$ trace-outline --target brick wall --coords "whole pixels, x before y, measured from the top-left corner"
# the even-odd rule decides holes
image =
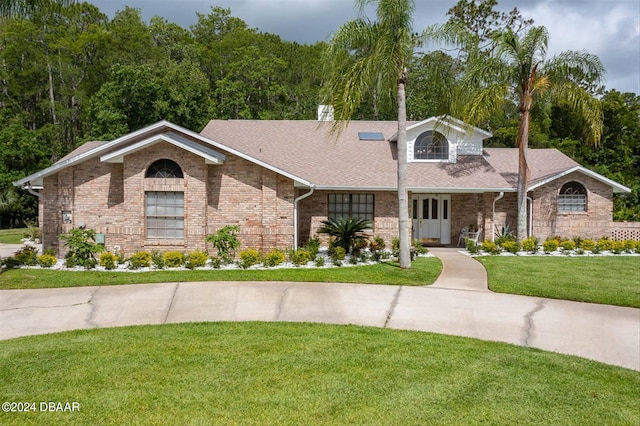
[[[564,237],[580,236],[584,238],[598,238],[604,235],[609,235],[612,221],[613,199],[612,187],[581,173],[574,172],[533,191],[533,218],[534,222],[533,235],[543,240],[550,236],[558,235]],[[587,189],[587,212],[572,212],[568,213],[558,212],[558,205],[557,200],[560,189],[566,182],[575,181],[580,183]]]
[[[45,247],[54,247],[61,257],[67,252],[58,240],[58,235],[68,232],[71,228],[83,225],[105,235],[105,246],[109,251],[118,246],[128,255],[140,250],[152,251],[208,249],[213,255],[212,246],[204,241],[207,235],[226,225],[235,224],[240,226],[241,248],[254,248],[265,251],[274,248],[284,249],[293,245],[293,206],[294,188],[291,180],[233,155],[228,154],[224,165],[207,165],[204,159],[163,141],[125,156],[123,164],[101,163],[98,158],[87,160],[79,165],[71,167],[45,179],[40,201],[40,219]],[[185,227],[183,240],[151,240],[146,238],[145,211],[145,191],[173,191],[184,192],[185,208],[184,217]],[[171,159],[180,165],[184,175],[183,179],[144,178],[147,169],[154,161],[164,158]],[[72,223],[63,224],[62,211],[72,211]]]
[[[614,240],[633,240],[640,241],[640,222],[612,222],[610,226],[610,238]]]

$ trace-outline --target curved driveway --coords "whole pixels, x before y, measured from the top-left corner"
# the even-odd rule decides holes
[[[487,290],[484,269],[476,262],[452,249],[433,249],[433,253],[440,257],[444,264],[443,274],[433,286],[413,287],[331,283],[257,282],[199,282],[28,290],[0,290],[0,339],[69,330],[130,325],[209,321],[281,321],[347,324],[425,331],[499,341],[579,356],[640,371],[640,309],[618,307],[494,293]]]

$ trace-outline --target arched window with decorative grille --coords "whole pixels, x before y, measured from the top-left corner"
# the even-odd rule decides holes
[[[151,164],[147,170],[145,176],[147,178],[183,178],[183,173],[181,167],[175,162],[171,160],[167,159],[160,159]]]
[[[558,212],[587,212],[587,191],[583,185],[574,181],[570,182],[566,183],[561,187],[558,199]]]
[[[429,131],[424,132],[418,136],[414,144],[413,157],[416,160],[449,160],[449,143],[444,135],[436,131]]]

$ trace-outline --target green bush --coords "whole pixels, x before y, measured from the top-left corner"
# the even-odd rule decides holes
[[[610,251],[614,254],[621,254],[625,249],[625,245],[623,241],[611,241]]]
[[[322,256],[317,256],[314,262],[316,267],[323,267],[325,264],[325,258]]]
[[[209,255],[205,252],[198,250],[194,250],[196,251],[191,252],[186,256],[185,261],[185,265],[188,269],[192,269],[205,266]]]
[[[536,238],[532,236],[522,240],[521,245],[522,250],[523,250],[529,253],[534,254],[537,252],[538,248],[538,242]]]
[[[40,256],[38,256],[37,261],[38,265],[39,265],[44,268],[49,268],[53,266],[57,263],[57,258],[54,256],[50,254],[44,254]]]
[[[596,244],[595,243],[592,239],[584,239],[580,241],[579,248],[583,250],[593,251],[595,247]]]
[[[474,240],[467,238],[466,237],[465,242],[465,243],[467,251],[471,254],[478,254],[480,250],[480,248]]]
[[[267,267],[272,267],[277,266],[281,264],[286,260],[286,256],[284,252],[277,249],[275,249],[268,252],[265,256],[263,261],[263,265]]]
[[[517,241],[513,240],[504,240],[501,245],[502,249],[510,253],[515,254],[520,250],[520,245]]]
[[[623,243],[624,251],[627,253],[633,253],[634,250],[636,246],[636,242],[632,240],[624,240]]]
[[[371,228],[371,221],[357,217],[351,218],[341,217],[338,219],[330,219],[322,222],[323,225],[319,228],[317,232],[323,234],[327,234],[335,238],[334,244],[343,248],[346,253],[351,253],[354,249],[366,247],[366,242],[363,247],[361,240],[367,240],[368,238],[364,231]]]
[[[226,263],[231,263],[235,256],[235,252],[240,246],[240,241],[237,235],[240,229],[238,225],[228,225],[218,230],[215,234],[211,234],[207,236],[206,240],[212,243],[214,247],[217,251],[217,255]]]
[[[385,249],[386,246],[383,238],[379,236],[375,236],[372,240],[369,241],[369,249],[373,252],[379,252]]]
[[[19,265],[32,266],[37,264],[37,252],[36,248],[29,246],[25,246],[14,254],[14,258],[17,264]]]
[[[261,262],[261,257],[262,257],[260,252],[254,249],[247,249],[239,252],[240,259],[238,264],[241,268],[246,269]]]
[[[211,256],[210,258],[211,262],[211,266],[215,269],[220,269],[222,263],[222,259],[220,257],[216,256]]]
[[[310,254],[311,258],[315,258],[317,255],[319,251],[320,245],[320,238],[316,236],[316,237],[309,239],[305,244],[303,248],[307,250]]]
[[[129,265],[130,269],[138,269],[152,266],[151,265],[151,253],[144,251],[138,251],[132,255],[129,259]]]
[[[599,250],[607,250],[607,251],[612,249],[612,242],[609,238],[609,237],[604,236],[597,240],[597,246]]]
[[[543,244],[543,251],[548,254],[552,252],[558,251],[559,243],[557,239],[547,239]]]
[[[164,269],[165,265],[163,254],[158,251],[155,250],[151,252],[151,261],[154,268],[159,269]]]
[[[104,252],[100,254],[99,261],[99,265],[103,267],[107,270],[111,270],[115,269],[116,265],[117,257],[116,255],[110,252]]]
[[[166,267],[171,268],[176,268],[184,265],[185,261],[185,256],[183,252],[178,251],[170,251],[164,252],[163,257],[164,262]]]
[[[481,250],[490,254],[495,255],[500,254],[501,250],[501,248],[495,243],[491,241],[487,240],[485,240],[481,245]]]
[[[91,229],[73,228],[68,234],[59,236],[66,243],[63,245],[69,249],[65,257],[67,267],[82,266],[88,269],[94,268],[97,263],[94,255],[104,251],[104,246],[95,243],[95,231]]]
[[[330,253],[330,257],[333,262],[340,261],[344,260],[346,256],[346,252],[344,248],[342,247],[338,246]]]
[[[560,243],[560,245],[561,247],[564,252],[568,252],[573,250],[576,248],[576,244],[574,240],[565,240]]]
[[[297,266],[306,265],[311,259],[310,253],[307,250],[303,249],[293,250],[290,256],[290,260],[293,264]]]

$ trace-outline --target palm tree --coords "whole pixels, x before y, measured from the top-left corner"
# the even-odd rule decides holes
[[[325,62],[331,66],[325,84],[325,101],[334,107],[335,130],[349,122],[364,97],[371,94],[375,97],[395,97],[398,109],[397,154],[397,183],[399,212],[398,216],[400,248],[399,260],[401,269],[411,268],[407,178],[407,164],[406,103],[405,86],[407,82],[407,66],[420,39],[412,31],[412,18],[415,6],[413,0],[354,0],[360,11],[361,17],[345,24],[339,28],[330,41],[326,51]],[[368,4],[377,4],[377,21],[372,22],[361,15]]]
[[[361,218],[353,218],[341,217],[338,219],[330,219],[322,222],[323,226],[318,229],[317,232],[323,234],[327,234],[335,238],[334,243],[337,246],[344,248],[346,253],[351,253],[354,246],[359,242],[368,239],[367,235],[363,232],[371,228],[371,221]]]
[[[519,241],[527,237],[527,212],[526,205],[529,175],[527,159],[530,113],[533,103],[541,100],[545,96],[564,102],[573,110],[581,115],[585,124],[585,140],[593,144],[598,144],[602,133],[603,117],[600,102],[580,85],[585,83],[600,84],[605,69],[597,56],[585,52],[565,51],[547,61],[548,32],[544,26],[530,28],[521,35],[508,28],[504,31],[494,33],[492,37],[492,49],[489,56],[479,55],[479,60],[470,59],[465,80],[468,91],[474,93],[465,108],[464,120],[474,125],[485,120],[508,99],[513,99],[517,103],[520,116],[520,122],[516,142],[519,150],[517,191],[518,205],[517,236]]]

